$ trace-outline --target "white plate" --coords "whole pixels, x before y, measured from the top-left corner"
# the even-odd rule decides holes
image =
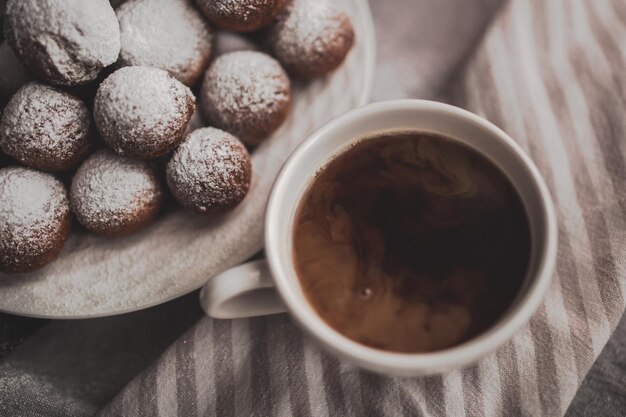
[[[165,302],[201,287],[210,277],[248,258],[262,248],[262,220],[267,198],[274,179],[283,163],[294,149],[314,129],[330,119],[367,102],[374,69],[375,40],[371,14],[366,0],[344,0],[345,9],[350,14],[356,35],[355,44],[343,65],[330,76],[305,85],[294,85],[294,97],[291,115],[282,127],[253,153],[253,178],[251,190],[245,200],[236,210],[221,218],[207,219],[179,210],[169,213],[149,228],[130,237],[112,239],[86,234],[74,234],[57,260],[35,273],[0,276],[0,311],[29,316],[60,319],[83,318],[113,315],[141,309]]]

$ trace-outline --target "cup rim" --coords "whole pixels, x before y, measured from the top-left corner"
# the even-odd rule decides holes
[[[378,102],[359,107],[331,120],[312,133],[290,156],[278,174],[268,201],[265,222],[265,243],[267,260],[278,292],[289,312],[298,325],[328,350],[361,366],[375,371],[408,376],[461,367],[475,361],[493,351],[510,339],[530,318],[540,305],[551,283],[556,260],[557,244],[557,224],[555,211],[550,193],[537,167],[517,143],[502,130],[490,122],[466,110],[450,105],[434,101],[406,99]],[[538,191],[540,207],[546,222],[544,247],[531,283],[505,322],[499,322],[478,336],[459,345],[439,351],[420,353],[407,353],[388,351],[366,346],[350,339],[335,330],[321,319],[309,304],[297,302],[287,285],[286,263],[277,252],[277,234],[273,232],[277,225],[286,220],[278,215],[283,193],[287,192],[285,180],[297,166],[299,161],[308,153],[310,147],[320,138],[330,135],[341,126],[352,124],[365,117],[382,112],[407,111],[436,111],[446,113],[465,122],[477,124],[502,140],[508,149],[518,157],[529,173],[529,178]],[[298,279],[294,270],[292,276]]]

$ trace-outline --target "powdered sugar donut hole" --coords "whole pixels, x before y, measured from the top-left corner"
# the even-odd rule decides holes
[[[349,17],[337,8],[331,0],[290,0],[285,10],[277,16],[275,23],[269,27],[263,37],[270,51],[289,73],[300,78],[308,79],[324,75],[336,69],[344,60],[354,42],[354,31]]]
[[[241,32],[249,32],[257,30],[266,26],[271,23],[274,17],[284,9],[287,0],[196,0],[197,4],[202,10],[207,18],[215,25],[223,29]]]
[[[119,69],[106,78],[99,87],[94,102],[94,117],[97,128],[106,143],[116,152],[121,155],[143,159],[155,158],[175,148],[181,140],[195,107],[195,98],[190,89],[164,70],[140,66],[133,66]]]
[[[174,197],[185,207],[199,214],[212,214],[224,212],[237,206],[244,198],[249,190],[252,173],[252,168],[249,154],[244,145],[232,135],[219,129],[209,127],[196,130],[187,136],[173,155],[167,166],[166,175],[168,186]]]
[[[30,82],[19,89],[8,103],[0,121],[0,146],[4,152],[23,164],[40,170],[55,172],[74,168],[91,153],[95,145],[90,112],[82,101],[71,94],[54,87],[38,82]]]
[[[278,62],[264,53],[251,51],[240,51],[220,55],[207,70],[201,89],[200,105],[203,114],[211,125],[229,132],[247,144],[256,145],[279,127],[287,116],[291,102],[290,89],[290,82],[286,74]]]
[[[96,78],[100,70],[116,61],[120,50],[120,35],[118,22],[111,6],[107,0],[60,1],[56,0],[8,0],[4,22],[6,37],[21,61],[34,73],[48,82],[66,86],[84,84]]]
[[[70,216],[69,203],[66,190],[62,183],[51,175],[27,168],[14,166],[0,169],[0,237],[0,272],[7,273],[27,272],[40,268],[54,259],[62,249],[70,231]]]
[[[70,195],[72,210],[80,224],[93,232],[112,236],[127,235],[144,227],[153,221],[159,210],[162,200],[162,188],[155,169],[150,162],[131,159],[117,155],[109,150],[104,149],[96,152],[79,167],[72,181]]]
[[[212,38],[210,28],[202,15],[189,0],[129,0],[116,9],[116,14],[120,24],[121,42],[121,49],[118,63],[123,66],[148,66],[166,70],[185,85],[193,85],[207,67],[211,54]]]

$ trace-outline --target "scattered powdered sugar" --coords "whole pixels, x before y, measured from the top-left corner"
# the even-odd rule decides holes
[[[28,71],[24,66],[11,48],[5,39],[0,45],[0,109],[22,85],[31,80],[32,78]]]
[[[92,231],[104,233],[116,233],[141,221],[145,215],[152,216],[159,208],[162,196],[162,190],[156,174],[149,162],[129,159],[115,154],[105,149],[96,152],[82,164],[74,176],[71,187],[71,207],[79,222],[84,226]]]
[[[112,7],[107,0],[10,0],[7,5],[7,14],[5,21],[7,38],[22,61],[34,72],[48,81],[57,84],[68,85],[83,84],[95,79],[100,70],[116,61],[120,50],[120,41],[119,26]]]
[[[57,171],[70,168],[78,164],[91,151],[93,144],[91,129],[91,116],[85,104],[78,98],[57,88],[37,82],[31,82],[20,88],[11,99],[6,107],[0,123],[0,146],[4,152],[24,164],[42,170]]]
[[[206,73],[201,92],[201,108],[206,118],[216,126],[233,134],[246,143],[255,144],[278,127],[284,119],[290,104],[290,83],[286,74],[278,62],[264,53],[252,51],[238,51],[219,56]]]
[[[234,207],[242,201],[249,189],[251,177],[251,164],[250,157],[246,149],[238,139],[226,132],[209,127],[195,130],[182,142],[167,165],[167,181],[170,189],[177,200],[185,206],[199,213],[210,213],[219,212]]]
[[[121,50],[118,62],[122,65],[141,65],[164,69],[186,85],[192,85],[200,76],[208,64],[210,56],[212,39],[209,26],[199,11],[187,0],[129,0],[119,7],[116,12],[120,25],[121,41]]]
[[[140,66],[120,68],[104,80],[99,87],[94,102],[94,117],[98,130],[106,142],[119,154],[142,158],[152,158],[163,154],[173,149],[182,139],[186,126],[195,108],[195,99],[189,88],[174,78],[165,70]]]
[[[272,52],[288,71],[298,76],[307,78],[321,75],[335,68],[342,62],[354,41],[354,33],[349,17],[339,9],[329,0],[291,0],[283,13],[279,14],[274,25],[270,27],[267,34]]]
[[[62,183],[51,175],[21,167],[9,167],[0,169],[0,237],[0,269],[10,269],[27,264],[44,255],[58,246],[58,240],[64,241],[68,234],[69,205],[66,191]]]

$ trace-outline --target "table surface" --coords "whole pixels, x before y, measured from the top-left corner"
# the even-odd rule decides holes
[[[451,0],[444,2],[437,0],[370,0],[377,33],[377,66],[372,101],[399,98],[412,98],[447,99],[446,86],[480,39],[486,26],[505,0]],[[37,343],[26,343],[16,351],[24,350],[43,349],[62,333],[71,334],[75,332],[94,336],[84,341],[86,350],[92,349],[83,359],[101,362],[86,375],[92,379],[99,376],[98,370],[108,369],[97,388],[73,387],[95,405],[103,405],[137,373],[155,359],[201,315],[195,293],[161,306],[119,317],[77,321],[54,322],[0,314],[0,358],[4,357],[28,339],[37,339]],[[623,416],[626,409],[626,319],[622,318],[616,331],[587,376],[568,411],[566,416]],[[453,48],[440,48],[451,36],[458,40]],[[60,357],[58,366],[50,370],[61,369],[64,358]],[[118,372],[109,371],[117,365]],[[73,361],[80,360],[73,354]],[[34,361],[41,357],[35,354]]]

